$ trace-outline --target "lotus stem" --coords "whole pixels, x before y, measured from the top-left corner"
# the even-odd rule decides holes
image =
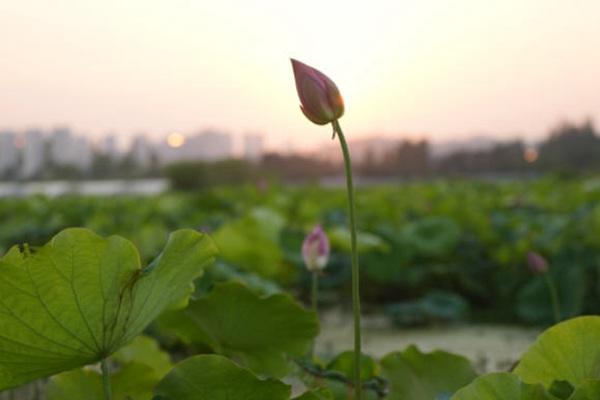
[[[350,223],[351,243],[352,292],[354,327],[354,380],[355,400],[361,400],[362,394],[361,375],[360,377],[361,365],[361,333],[360,310],[359,262],[358,261],[357,240],[354,191],[351,158],[348,146],[338,120],[332,122],[334,133],[337,133],[343,154],[345,168],[348,203]]]
[[[554,319],[555,323],[559,323],[561,320],[561,316],[560,303],[557,289],[555,284],[550,274],[545,272],[544,278],[549,290],[551,298]]]
[[[318,288],[319,280],[318,271],[314,271],[311,273],[312,277],[311,303],[312,309],[317,317],[318,319]],[[315,344],[313,343],[310,354],[310,358],[314,360],[315,352]]]
[[[104,396],[104,400],[111,400],[112,396],[111,390],[110,373],[108,364],[106,359],[102,359],[101,364],[102,376],[103,384]]]
[[[319,280],[318,273],[319,272],[316,271],[312,272],[312,282],[311,301],[312,309],[318,316],[318,290]]]

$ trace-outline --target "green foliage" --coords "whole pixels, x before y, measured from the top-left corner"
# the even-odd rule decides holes
[[[486,375],[476,379],[470,384],[456,393],[450,400],[559,400],[551,395],[540,385],[532,385],[524,383],[515,375],[510,373],[495,373]]]
[[[338,355],[327,364],[325,371],[324,376],[331,378],[325,380],[327,386],[333,395],[334,399],[339,400],[354,399],[354,393],[349,383],[354,381],[354,351],[346,351]],[[365,400],[377,399],[377,392],[375,389],[379,386],[379,367],[374,359],[366,354],[361,354],[361,381],[363,386],[362,395]],[[339,379],[331,379],[339,376],[343,376],[343,380]]]
[[[248,370],[240,367],[226,358],[218,355],[199,355],[187,359],[176,365],[173,369],[157,386],[155,390],[156,399],[173,400],[231,400],[235,399],[254,400],[290,400],[290,387],[275,379],[261,380]]]
[[[359,252],[367,252],[371,251],[380,252],[385,252],[389,251],[389,247],[385,241],[384,241],[376,235],[366,232],[359,231],[357,234],[357,243]],[[338,227],[326,233],[331,241],[331,245],[340,249],[345,252],[350,252],[350,232],[348,228],[344,227]]]
[[[77,369],[72,371],[66,372],[53,377],[48,387],[48,400],[78,400],[82,399],[91,400],[103,400],[104,396],[102,388],[102,376],[98,372],[88,369]],[[146,400],[150,398],[154,387],[160,380],[162,376],[157,376],[149,366],[143,364],[133,363],[127,363],[120,368],[117,372],[111,375],[111,394],[113,400]]]
[[[574,392],[574,388],[569,382],[562,380],[553,381],[548,390],[549,393],[556,397],[560,399],[569,399]]]
[[[260,294],[266,295],[279,293],[283,291],[282,287],[272,280],[253,272],[244,271],[237,269],[229,264],[222,261],[217,261],[207,269],[201,279],[196,281],[196,291],[200,293],[204,293],[210,290],[215,283],[220,282],[226,282],[235,281],[244,284],[254,291]]]
[[[161,311],[184,295],[190,282],[201,274],[204,267],[210,262],[217,251],[209,238],[191,230],[180,230],[171,235],[162,253],[153,263],[142,269],[137,251],[131,242],[117,236],[103,238],[85,229],[68,229],[55,236],[49,243],[33,252],[26,247],[23,253],[15,246],[0,260],[0,293],[2,291],[0,321],[2,332],[0,339],[0,389],[6,389],[45,376],[93,363],[110,355],[137,336]]]
[[[288,356],[298,357],[305,354],[320,329],[314,312],[305,309],[297,303],[288,294],[278,294],[261,297],[240,283],[233,282],[216,285],[213,291],[191,302],[185,310],[165,313],[160,319],[160,328],[166,332],[172,331],[186,343],[206,345],[216,353],[225,355],[238,361],[257,373],[264,373],[279,377],[283,376],[287,371]]]
[[[445,181],[408,184],[400,186],[360,188],[357,192],[358,223],[363,239],[361,258],[364,303],[386,304],[418,300],[432,290],[451,291],[470,303],[474,317],[512,322],[550,323],[552,312],[547,291],[527,270],[525,262],[527,251],[534,249],[546,256],[557,279],[565,317],[600,312],[595,296],[600,290],[600,270],[597,266],[600,252],[600,187],[597,180],[562,180],[549,178],[524,182],[504,182]],[[149,197],[121,196],[111,198],[67,196],[54,198],[35,196],[24,199],[0,198],[0,220],[11,229],[0,229],[0,248],[5,249],[17,242],[29,242],[33,247],[42,245],[61,229],[70,226],[84,226],[104,235],[115,233],[131,239],[140,251],[144,263],[157,256],[169,232],[182,227],[201,229],[215,234],[223,254],[219,260],[233,271],[240,271],[273,280],[281,289],[300,288],[302,295],[309,290],[310,281],[299,254],[303,233],[317,222],[322,222],[333,243],[331,261],[321,282],[323,303],[338,300],[346,294],[350,279],[347,250],[347,226],[345,192],[339,189],[307,187],[261,189],[252,185],[233,188],[215,187],[200,193],[170,193]]]
[[[346,293],[349,275],[344,195],[337,190],[306,188],[269,193],[247,188],[213,189],[202,194],[167,194],[153,198],[77,198],[0,200],[0,219],[12,228],[0,230],[0,246],[6,247],[20,239],[33,239],[32,246],[12,247],[0,262],[0,391],[51,374],[47,392],[49,400],[103,400],[98,360],[110,358],[113,400],[182,399],[291,399],[290,387],[275,378],[302,378],[309,389],[295,400],[347,400],[353,398],[352,352],[340,353],[324,364],[303,358],[318,333],[318,318],[283,292],[307,278],[299,250],[305,228],[320,220],[332,237],[333,251],[331,263],[321,281],[325,300]],[[360,191],[362,271],[368,282],[363,288],[366,300],[408,306],[393,316],[406,325],[464,319],[471,305],[527,321],[546,323],[551,317],[547,291],[540,279],[529,274],[524,265],[526,251],[536,249],[548,257],[563,306],[563,317],[600,310],[597,304],[600,242],[600,186],[595,182],[559,182],[548,180],[527,184],[429,183],[396,188],[372,188]],[[524,355],[514,373],[490,374],[477,379],[471,364],[463,357],[443,352],[423,353],[413,346],[379,360],[363,355],[361,376],[364,400],[513,400],[597,400],[600,396],[600,317],[590,316],[570,320],[548,329]],[[139,335],[159,313],[164,313],[150,330],[179,359],[195,352],[211,353],[192,357],[173,367],[169,357],[152,338]],[[180,226],[190,226],[214,232],[223,253],[218,263],[201,276],[216,253],[216,245],[206,236],[188,228],[174,232],[161,250],[168,231]],[[130,234],[139,247],[119,236],[104,238],[86,229],[66,229],[44,244],[51,236],[68,224],[92,227],[102,233]],[[290,377],[290,363],[298,368]]]
[[[293,399],[295,400],[334,400],[333,396],[330,391],[321,388],[313,391],[306,392],[300,396],[296,398]]]
[[[600,380],[592,380],[583,383],[573,394],[568,400],[593,400],[600,399]]]
[[[53,377],[51,380],[47,390],[49,400],[73,400],[77,399],[104,400],[102,389],[102,378],[100,374],[90,369],[76,369],[72,371],[62,373]]]
[[[172,367],[169,355],[165,352],[159,349],[158,345],[153,339],[143,336],[138,337],[114,354],[113,359],[117,361],[119,365],[118,369],[111,375],[112,385],[112,395],[114,400],[146,400],[151,397],[153,388]],[[97,400],[103,400],[102,385],[102,378],[99,371],[88,367],[59,374],[51,378],[48,388],[48,400],[77,400],[82,399]]]
[[[429,217],[421,220],[406,224],[402,229],[401,234],[405,239],[409,247],[411,248],[419,255],[427,257],[440,257],[445,255],[454,250],[460,239],[460,229],[456,223],[450,218],[436,217]]]
[[[531,382],[540,383],[547,387],[557,380],[567,381],[576,388],[590,380],[600,378],[600,333],[600,316],[586,316],[569,320],[556,325],[544,332],[524,355],[515,371],[525,382]]]
[[[215,232],[213,236],[221,251],[221,258],[245,270],[255,271],[264,276],[273,277],[281,273],[280,269],[283,256],[279,241],[279,235],[284,224],[283,218],[272,210],[261,208],[256,208],[243,217],[224,224]]]
[[[122,348],[113,355],[112,359],[122,364],[133,363],[138,363],[143,364],[151,368],[159,379],[163,377],[172,368],[172,364],[168,353],[161,350],[157,342],[152,338],[145,336],[139,336],[134,339],[126,346]]]
[[[458,389],[472,381],[476,376],[474,369],[468,360],[460,356],[441,351],[437,351],[430,353],[423,353],[413,345],[403,351],[389,354],[381,360],[383,375],[390,383],[390,392],[386,399],[393,400],[436,400],[452,394]]]
[[[585,287],[585,272],[580,268],[574,268],[570,265],[566,264],[554,265],[550,272],[553,281],[557,287],[558,295],[560,303],[562,318],[568,318],[581,314],[583,307],[585,292],[584,290],[574,290],[574,288],[581,288]],[[544,278],[540,276],[527,283],[520,291],[518,296],[517,313],[523,320],[535,323],[542,323],[553,320],[552,310],[548,308],[548,304],[552,304],[549,290]]]
[[[336,371],[347,377],[350,381],[354,381],[354,351],[346,351],[341,353],[329,362],[326,368],[331,371]],[[374,378],[378,375],[378,366],[373,358],[365,354],[361,354],[361,369],[360,376],[362,381]]]

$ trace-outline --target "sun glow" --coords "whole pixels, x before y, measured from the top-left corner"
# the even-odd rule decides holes
[[[529,163],[533,163],[534,162],[538,159],[539,155],[537,150],[533,148],[529,148],[525,150],[524,155],[524,160]]]
[[[176,132],[172,133],[167,136],[167,143],[169,147],[174,148],[178,148],[184,145],[186,141],[186,139],[184,135],[180,133]]]

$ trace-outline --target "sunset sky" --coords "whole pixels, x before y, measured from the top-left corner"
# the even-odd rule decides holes
[[[213,127],[234,133],[263,132],[272,147],[292,143],[299,148],[313,146],[330,137],[330,128],[313,125],[300,114],[289,58],[297,58],[322,70],[338,84],[347,106],[342,122],[347,134],[356,137],[383,134],[450,140],[485,133],[511,138],[520,133],[534,139],[544,134],[558,121],[565,118],[579,120],[589,116],[600,122],[600,0],[409,1],[395,0],[366,2],[309,0],[298,1],[110,0],[0,0],[0,128],[52,127],[63,123],[95,137],[112,130],[127,137],[142,131],[158,137],[173,131],[188,133],[202,127]]]

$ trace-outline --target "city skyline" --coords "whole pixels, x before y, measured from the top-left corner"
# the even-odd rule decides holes
[[[340,1],[285,4],[273,1],[250,2],[187,0],[134,2],[66,0],[55,3],[29,1],[0,3],[0,29],[3,63],[0,78],[0,127],[52,126],[65,123],[96,138],[109,131],[117,131],[130,138],[138,132],[188,132],[199,126],[213,126],[241,134],[246,131],[265,132],[265,147],[307,149],[327,142],[329,128],[310,125],[300,114],[288,57],[296,57],[324,71],[337,82],[348,106],[343,125],[355,138],[379,133],[393,137],[398,132],[439,141],[485,133],[503,138],[520,134],[539,139],[560,119],[600,118],[600,53],[600,26],[595,19],[600,15],[600,2],[584,0],[575,4],[556,0],[536,1],[477,2],[473,0],[408,3],[389,0],[372,7]]]
[[[129,168],[147,170],[181,161],[215,161],[233,158],[242,158],[252,162],[260,161],[264,152],[262,135],[255,133],[245,135],[241,144],[242,148],[235,152],[232,135],[227,132],[210,129],[201,129],[189,134],[173,133],[164,136],[159,140],[152,140],[144,134],[135,135],[126,146],[116,144],[119,140],[115,134],[108,134],[94,140],[73,130],[68,125],[49,129],[31,128],[21,131],[0,128],[0,178],[7,176],[26,179],[38,177],[47,168],[58,168],[64,173],[66,168],[81,172],[91,172],[95,162],[112,165],[126,163],[132,163]]]

